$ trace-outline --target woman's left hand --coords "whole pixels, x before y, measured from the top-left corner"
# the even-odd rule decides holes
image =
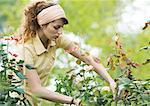
[[[117,85],[115,81],[113,80],[109,82],[111,90],[113,94],[113,100],[117,99],[116,98],[116,89]]]

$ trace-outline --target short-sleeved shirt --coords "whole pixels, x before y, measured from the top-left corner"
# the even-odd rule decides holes
[[[68,38],[63,35],[62,35],[57,39],[55,40],[57,41],[51,41],[48,45],[47,49],[45,48],[40,39],[38,35],[35,36],[37,37],[31,38],[24,43],[24,44],[20,46],[20,44],[15,44],[16,49],[15,51],[18,56],[26,62],[24,63],[30,65],[35,68],[38,74],[41,81],[42,86],[46,86],[47,82],[49,77],[50,71],[52,68],[54,63],[55,57],[55,53],[58,48],[64,48],[64,49],[68,46],[70,45],[71,41],[67,39]],[[27,70],[25,71],[29,71],[31,70]],[[28,87],[28,83],[26,86]]]
[[[55,53],[57,48],[64,48],[64,49],[71,43],[70,41],[65,38],[67,37],[61,36],[55,41],[51,41],[48,46],[47,48],[47,50],[44,46],[38,36],[36,36],[36,37],[29,40],[24,44],[25,52],[25,63],[30,65],[34,67],[36,69],[39,76],[41,80],[42,86],[45,86],[47,84],[48,76],[50,73],[50,68],[51,70],[54,63],[55,57]]]

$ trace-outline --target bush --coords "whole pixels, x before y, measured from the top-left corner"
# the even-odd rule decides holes
[[[22,60],[17,60],[14,58],[18,56],[17,55],[7,51],[7,44],[5,44],[1,42],[0,45],[0,105],[3,106],[30,106],[30,104],[28,100],[24,97],[25,92],[23,88],[23,83],[26,78],[25,77],[19,70],[19,69],[23,68],[23,65],[24,61]]]
[[[79,60],[77,60],[77,66],[65,74],[64,78],[61,74],[57,79],[56,77],[56,91],[69,96],[73,96],[73,97],[82,99],[84,105],[89,106],[102,106],[123,105],[127,106],[131,105],[131,106],[135,105],[142,106],[148,106],[150,103],[150,79],[143,80],[139,79],[136,79],[132,73],[132,70],[138,68],[142,66],[145,66],[150,63],[149,59],[146,59],[146,61],[142,63],[138,63],[133,61],[129,58],[128,57],[120,41],[119,42],[119,37],[117,34],[115,37],[114,35],[115,45],[115,53],[113,53],[109,56],[107,65],[110,69],[108,70],[119,71],[120,74],[119,77],[115,78],[116,84],[117,82],[116,95],[116,99],[114,100],[111,92],[109,87],[104,85],[103,83],[99,81],[100,77],[96,75],[94,71],[92,70],[87,70],[86,67],[90,67],[88,65],[83,63]],[[142,48],[139,50],[149,50],[150,46],[146,46]]]

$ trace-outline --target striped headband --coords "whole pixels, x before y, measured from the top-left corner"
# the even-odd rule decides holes
[[[50,7],[49,7],[41,11],[37,16],[37,20],[40,26],[41,26],[48,23],[58,19],[63,18],[67,21],[66,22],[65,24],[68,24],[68,21],[65,15],[65,13],[63,9],[60,5],[55,5]]]

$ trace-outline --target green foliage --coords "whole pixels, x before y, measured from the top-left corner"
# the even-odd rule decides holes
[[[88,34],[86,35],[92,36],[92,39],[95,36],[100,37],[105,36],[101,34],[105,29],[109,24],[112,24],[114,20],[115,21],[112,17],[114,15],[113,12],[114,8],[115,10],[116,5],[116,1],[114,0],[89,0],[91,1],[85,0],[65,0],[60,0],[60,3],[64,8],[66,12],[66,14],[69,20],[69,25],[65,28],[71,32],[74,32],[75,34],[84,35]],[[105,21],[101,21],[104,19],[105,19]],[[106,6],[103,6],[104,5]]]
[[[111,55],[108,60],[108,65],[112,71],[119,71],[120,75],[115,78],[116,84],[117,82],[116,94],[116,98],[117,99],[113,100],[112,92],[111,94],[110,89],[101,82],[98,81],[99,77],[94,74],[93,70],[87,71],[85,68],[86,64],[83,63],[79,60],[76,61],[78,67],[79,64],[80,68],[78,69],[79,68],[74,68],[68,72],[66,73],[68,74],[63,77],[64,76],[59,76],[56,80],[56,87],[57,87],[56,91],[69,96],[74,96],[75,98],[79,98],[83,100],[83,105],[90,106],[101,106],[122,105],[128,106],[129,105],[133,105],[148,106],[150,103],[150,96],[149,98],[150,91],[149,93],[150,87],[150,81],[149,79],[141,80],[143,79],[138,79],[132,74],[133,70],[133,69],[137,69],[142,66],[146,66],[145,64],[141,63],[137,63],[130,59],[129,58],[122,45],[120,41],[118,36],[114,36],[116,46],[115,47],[115,52],[111,54]],[[77,73],[75,72],[79,70]],[[142,49],[139,50],[143,50],[143,47]],[[149,64],[148,61],[147,64]]]
[[[101,55],[102,62],[106,63],[105,61],[107,56],[108,56],[113,49],[114,48],[111,48],[112,43],[111,40],[113,34],[117,32],[116,27],[118,21],[119,23],[119,16],[117,13],[121,14],[121,10],[120,6],[123,2],[116,0],[68,0],[60,0],[59,2],[62,6],[64,9],[69,20],[69,25],[65,26],[64,29],[70,32],[72,32],[80,36],[84,36],[86,38],[86,42],[89,44],[97,47],[103,49],[102,51],[103,55]],[[21,26],[21,20],[23,12],[24,6],[30,1],[28,0],[0,0],[0,11],[1,9],[0,18],[0,32],[3,28],[3,31],[7,37],[8,36],[13,32],[16,32],[20,24]],[[127,35],[121,37],[125,38],[123,42],[131,58],[132,54],[138,52],[134,50],[137,50],[141,45],[145,45],[145,42],[149,42],[149,34],[150,32],[149,27],[140,33],[136,35]],[[141,77],[140,75],[142,74],[142,79],[147,78],[149,77],[146,70],[148,68],[146,67],[141,68],[142,72],[134,72],[133,74],[137,77]],[[133,58],[137,61],[141,61],[142,57],[145,57],[149,54],[145,54],[141,52],[138,56],[134,57]],[[4,36],[4,34],[0,34],[0,36]]]
[[[105,101],[101,94],[100,89],[102,89],[102,87],[103,87],[101,83],[97,83],[98,76],[95,76],[95,73],[91,72],[93,71],[87,72],[86,72],[85,68],[84,70],[84,66],[86,66],[86,64],[82,63],[79,65],[83,68],[76,69],[78,68],[74,69],[73,69],[68,72],[67,71],[67,75],[63,77],[61,74],[56,80],[56,92],[59,92],[66,95],[76,97],[74,98],[79,98],[83,100],[84,104],[85,105],[87,106],[96,105],[98,103],[101,105],[103,105]],[[86,76],[86,74],[91,74],[90,76]],[[76,70],[81,70],[78,72],[76,72]],[[77,60],[77,64],[79,61],[81,60]],[[111,93],[109,96],[112,97]]]
[[[0,0],[0,11],[1,9],[0,18],[0,24],[1,22],[0,27],[0,33],[1,31],[7,33],[5,32],[10,33],[10,32],[12,33],[16,31],[19,26],[21,22],[22,14],[23,16],[22,12],[24,8],[24,5],[30,0]]]
[[[24,61],[22,60],[17,61],[15,58],[11,58],[8,56],[15,56],[15,57],[17,56],[11,53],[7,53],[5,49],[3,48],[7,46],[6,44],[1,43],[0,46],[0,77],[0,105],[3,106],[30,106],[30,104],[28,100],[24,97],[25,92],[23,88],[23,82],[26,77],[18,70],[24,67],[23,66]]]
[[[60,0],[59,3],[63,6],[67,16],[69,20],[69,25],[65,26],[65,30],[66,30],[85,37],[87,43],[92,45],[103,49],[102,52],[101,59],[104,64],[107,64],[106,60],[108,56],[114,49],[114,48],[110,46],[114,44],[111,42],[112,36],[117,30],[115,29],[117,24],[120,20],[117,15],[116,11],[118,11],[120,15],[121,14],[121,10],[125,7],[120,6],[122,4],[121,0],[69,0]],[[144,46],[145,47],[149,47],[149,45],[145,43],[149,41],[150,27],[148,26],[145,30],[140,33],[136,35],[128,35],[122,36],[123,40],[124,41],[122,41],[125,46],[126,51],[131,59],[137,62],[137,63],[141,63],[146,64],[139,67],[137,72],[137,68],[132,68],[132,72],[133,76],[137,79],[145,80],[149,78],[150,76],[150,71],[148,71],[149,67],[149,55],[150,51],[149,50],[145,51],[145,49],[141,51],[137,51]],[[9,36],[11,31],[12,32],[16,32],[17,29],[21,22],[23,7],[27,4],[29,0],[0,0],[0,32],[3,28],[4,33],[5,32],[5,36]],[[117,65],[114,70],[109,73],[114,77],[119,77],[120,74],[122,74],[119,67]],[[55,74],[60,73],[60,69],[54,68],[56,69]],[[113,55],[113,59],[117,61],[117,60]],[[0,34],[0,37],[4,35]],[[62,70],[61,73],[63,74]],[[119,5],[119,9],[118,8]]]

